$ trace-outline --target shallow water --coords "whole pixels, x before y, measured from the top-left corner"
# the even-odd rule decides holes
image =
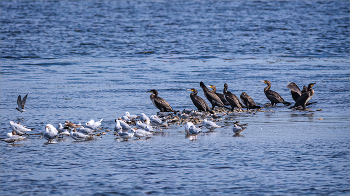
[[[266,85],[259,80],[271,80],[272,89],[280,93],[285,100],[292,102],[290,91],[286,88],[287,82],[296,82],[300,87],[315,81],[313,103],[306,111],[291,110],[284,106],[266,107],[256,114],[236,113],[226,116],[218,124],[223,126],[214,132],[202,133],[194,140],[185,136],[183,125],[173,125],[148,139],[125,141],[117,140],[112,131],[92,141],[75,142],[69,136],[49,146],[38,135],[11,145],[1,141],[1,195],[46,195],[50,194],[73,195],[111,195],[115,194],[136,195],[144,194],[199,195],[304,195],[309,194],[348,195],[350,191],[349,180],[349,122],[349,7],[346,1],[299,2],[241,1],[218,2],[204,1],[148,1],[144,2],[128,1],[76,1],[67,3],[62,1],[14,2],[1,1],[1,128],[0,137],[4,138],[11,129],[8,121],[13,120],[34,128],[33,134],[43,132],[46,124],[56,125],[67,120],[77,123],[85,123],[91,119],[103,119],[101,131],[112,130],[114,126],[114,119],[122,116],[126,110],[133,114],[145,113],[149,116],[158,112],[149,99],[147,90],[154,89],[177,110],[188,108],[195,109],[189,97],[188,88],[197,88],[200,96],[204,97],[199,82],[216,85],[220,92],[226,81],[231,92],[238,95],[245,90],[260,106],[269,103],[262,90]],[[233,137],[232,125],[235,120],[249,124],[240,137]],[[18,95],[29,94],[24,114],[16,111],[16,100]]]

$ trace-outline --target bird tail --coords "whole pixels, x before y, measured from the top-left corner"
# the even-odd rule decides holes
[[[291,105],[291,103],[289,102],[285,102],[287,101],[283,102],[283,104],[287,106]]]

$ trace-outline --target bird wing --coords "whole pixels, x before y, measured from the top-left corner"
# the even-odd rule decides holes
[[[190,96],[193,103],[198,109],[199,110],[205,111],[209,111],[210,110],[208,105],[205,101],[205,100],[198,96],[192,95],[194,96]]]
[[[298,86],[294,83],[289,83],[286,87],[292,91],[298,93],[300,97],[301,93],[302,95],[301,91]]]
[[[223,103],[225,105],[230,105],[230,104],[225,98],[224,94],[219,93],[215,93],[220,99]]]
[[[239,100],[236,95],[235,95],[230,92],[228,90],[225,96],[228,101],[233,108],[235,107],[242,108],[242,106]]]
[[[18,109],[22,109],[22,102],[20,94],[17,99],[17,101]]]
[[[21,102],[22,109],[24,109],[26,101],[28,94],[26,95],[25,96]]]
[[[164,112],[174,111],[173,110],[169,103],[162,98],[158,97],[154,99],[154,102],[158,109],[160,109],[162,112],[162,108]]]
[[[206,95],[205,95],[207,98],[211,103],[221,107],[224,107],[224,104],[218,96],[214,93],[210,91],[206,92]]]
[[[272,101],[276,103],[284,103],[284,99],[276,92],[271,90],[267,90],[266,92],[265,90],[265,94],[267,98],[271,101]]]

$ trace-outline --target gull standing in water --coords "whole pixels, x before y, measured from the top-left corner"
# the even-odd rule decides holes
[[[14,123],[13,121],[10,121],[10,123],[12,130],[16,132],[19,135],[23,135],[27,133],[25,132],[31,131],[34,129],[30,129],[18,123]]]
[[[60,122],[57,129],[59,134],[62,135],[63,138],[63,135],[70,136],[70,134],[67,128],[66,130]]]
[[[76,131],[76,129],[72,129],[71,128],[70,135],[74,140],[78,140],[91,139],[91,136],[89,135],[84,134]]]
[[[139,129],[143,129],[150,132],[150,131],[154,131],[153,130],[152,126],[149,125],[149,120],[147,125],[147,121],[146,123],[142,123],[139,119],[136,123],[136,127]]]
[[[246,128],[240,126],[236,124],[234,124],[233,128],[233,132],[238,135],[239,134]]]
[[[18,96],[17,101],[18,108],[15,109],[21,112],[21,113],[27,111],[25,110],[24,109],[25,105],[28,94],[22,99],[21,100],[21,95]]]
[[[118,132],[119,131],[123,129],[121,125],[119,120],[117,119],[115,119],[116,124],[114,128],[114,131]]]
[[[126,112],[125,111],[124,116],[128,117],[128,119],[132,121],[136,119],[138,116],[136,115],[132,115],[128,112]]]
[[[95,121],[92,119],[86,123],[86,127],[96,130],[98,130],[96,129],[100,126],[103,119],[102,119],[99,121]]]
[[[148,116],[146,114],[142,113],[140,115],[140,121],[142,122],[146,122],[146,121],[150,122],[150,120]]]
[[[189,128],[193,125],[195,125],[191,122],[187,122],[185,125],[185,131],[187,135],[190,135],[189,130]]]
[[[133,129],[131,129],[130,132],[118,132],[118,134],[124,141],[128,141],[127,140],[132,138],[134,136],[135,130]]]
[[[134,131],[135,129],[134,136],[140,139],[142,137],[148,137],[152,135],[152,133],[143,129],[139,129],[135,128]]]
[[[122,130],[130,130],[131,129],[130,125],[126,123],[126,122],[121,119],[119,119],[120,126],[122,127]]]
[[[162,118],[161,120],[157,115],[152,115],[150,118],[152,124],[159,126],[167,126],[167,122],[162,122]]]
[[[190,124],[189,130],[188,128],[189,131],[190,136],[191,135],[198,134],[202,132],[200,128],[196,127],[193,123],[191,126]]]
[[[3,140],[8,143],[13,143],[13,144],[18,141],[25,139],[26,137],[21,136],[17,135],[15,131],[10,132],[12,133],[7,133],[7,138]]]
[[[86,126],[87,127],[80,126],[82,127],[79,127],[78,131],[81,133],[86,134],[92,135],[95,130],[90,128]]]
[[[218,126],[215,122],[209,121],[206,119],[204,119],[203,122],[205,127],[211,131],[217,128],[219,128],[222,126]]]
[[[53,140],[57,137],[58,131],[53,125],[49,124],[47,124],[45,128],[45,132],[43,136],[44,138],[48,140],[48,143],[52,143]]]

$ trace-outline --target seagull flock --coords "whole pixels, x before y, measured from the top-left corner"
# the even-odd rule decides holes
[[[139,139],[144,138],[150,138],[154,133],[161,132],[163,127],[167,127],[172,124],[180,125],[184,124],[186,136],[196,136],[203,133],[202,128],[206,128],[210,132],[222,127],[216,124],[215,121],[220,121],[222,117],[234,112],[244,112],[241,108],[247,108],[246,112],[252,113],[263,112],[261,106],[258,106],[248,94],[244,92],[240,95],[242,103],[237,96],[228,91],[228,84],[224,84],[223,94],[217,93],[214,85],[207,86],[213,90],[208,89],[201,81],[200,86],[203,90],[205,96],[212,106],[211,109],[204,99],[198,96],[198,92],[195,88],[186,89],[191,91],[190,97],[194,105],[197,107],[198,111],[190,109],[184,109],[182,112],[173,110],[169,103],[162,98],[158,96],[158,91],[154,89],[146,92],[152,92],[150,98],[155,107],[159,109],[158,113],[149,117],[143,113],[139,115],[132,115],[126,111],[123,116],[115,120],[114,133],[118,139],[126,141],[135,138]],[[57,127],[51,124],[46,124],[44,133],[41,133],[42,138],[46,139],[48,144],[55,143],[55,139],[66,136],[78,141],[93,140],[96,136],[105,135],[105,132],[99,133],[103,119],[96,121],[92,119],[84,124],[75,124],[69,121],[65,121],[64,124],[59,123]],[[304,86],[302,92],[295,83],[289,83],[287,88],[291,90],[291,94],[295,103],[291,108],[301,107],[304,109],[314,94],[313,87],[315,83],[311,83],[308,87]],[[12,130],[3,141],[14,144],[16,142],[31,137],[28,133],[34,129],[25,126],[21,124],[10,121],[10,125]],[[272,107],[278,103],[282,103],[286,105],[290,105],[290,103],[285,101],[277,92],[270,90],[272,84],[265,79],[263,82],[268,85],[264,90],[265,95],[271,102]],[[237,121],[233,123],[232,130],[235,136],[241,136],[240,133],[246,129],[247,124],[242,124]],[[17,101],[17,110],[22,113],[26,111],[25,106],[28,94],[22,100],[19,94]]]

